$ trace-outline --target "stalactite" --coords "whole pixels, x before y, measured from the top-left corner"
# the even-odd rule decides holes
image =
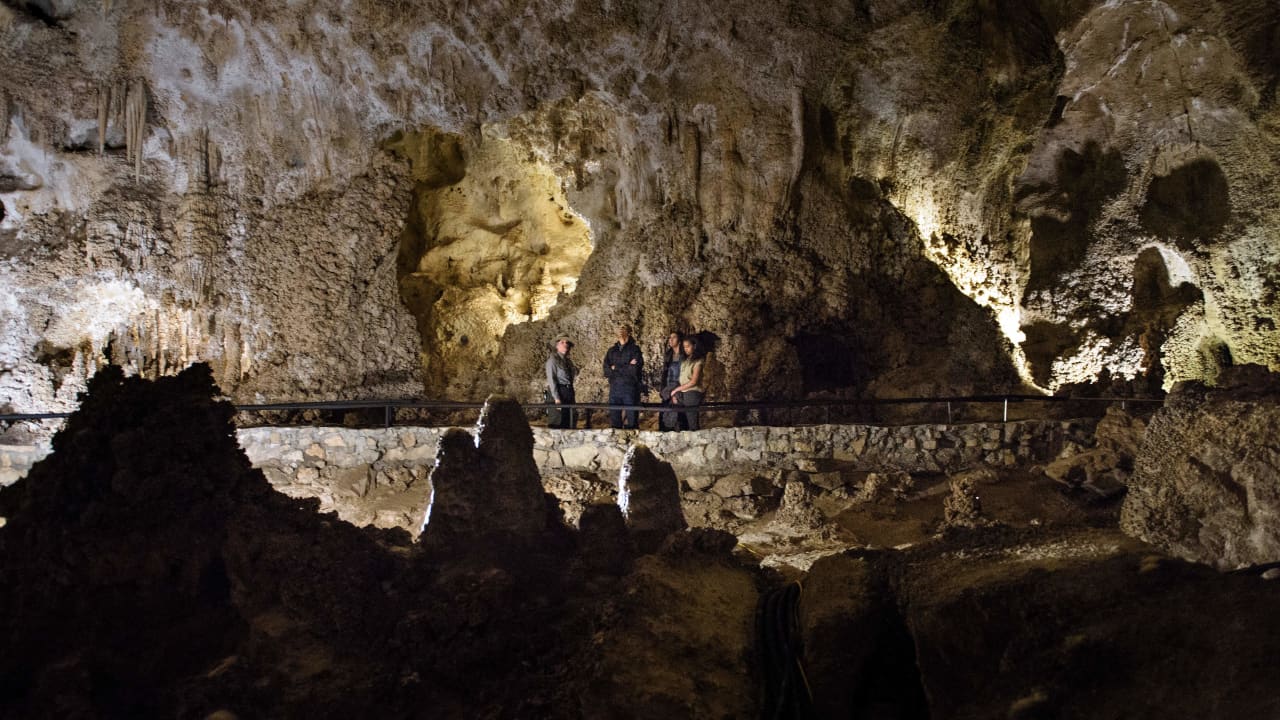
[[[8,139],[10,111],[10,104],[8,94],[2,89],[0,89],[0,144],[6,143]]]
[[[163,375],[166,367],[164,352],[165,343],[164,340],[164,329],[161,310],[157,309],[155,316],[156,331],[155,332],[155,355],[157,363],[157,376]]]
[[[98,89],[98,105],[97,109],[98,133],[98,153],[100,157],[104,154],[110,106],[110,88],[104,83],[100,83]]]
[[[126,137],[126,148],[127,156],[135,162],[135,180],[140,180],[142,166],[143,144],[145,138],[147,106],[147,92],[145,82],[139,79],[131,83],[128,90],[125,103]]]
[[[206,183],[209,187],[218,186],[221,169],[221,161],[222,161],[220,149],[217,144],[209,135],[206,128],[205,135],[205,150]]]
[[[205,262],[201,258],[193,257],[187,260],[187,289],[192,300],[197,302],[205,298],[209,282],[209,270]]]
[[[791,125],[792,141],[791,164],[790,173],[786,190],[786,196],[789,200],[794,190],[798,185],[803,166],[805,150],[805,136],[804,132],[805,118],[805,105],[802,88],[798,86],[793,88],[791,102]]]
[[[194,323],[192,316],[193,312],[189,309],[184,312],[182,320],[180,324],[180,338],[179,353],[177,367],[181,368],[188,366],[190,355],[190,344],[191,328]]]
[[[243,381],[250,373],[252,364],[252,353],[251,338],[245,337],[242,332],[242,346],[239,367],[240,376],[239,380]]]

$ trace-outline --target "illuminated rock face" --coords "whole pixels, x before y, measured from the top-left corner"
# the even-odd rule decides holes
[[[572,293],[592,245],[587,223],[569,208],[561,181],[550,168],[507,139],[486,133],[478,142],[467,142],[459,137],[430,131],[398,138],[388,145],[411,160],[417,189],[400,250],[400,286],[403,300],[418,319],[426,375],[431,386],[443,388],[452,396],[466,396],[478,379],[473,371],[496,356],[508,325],[546,319],[562,293]]]
[[[1043,387],[1140,377],[1147,387],[1216,374],[1229,363],[1279,364],[1277,278],[1277,18],[1269,0],[1069,2],[992,0],[823,4],[541,2],[517,12],[503,0],[210,5],[170,2],[56,3],[57,13],[30,14],[21,2],[0,7],[0,326],[0,406],[38,410],[68,404],[106,354],[141,374],[166,374],[199,359],[210,362],[222,387],[238,398],[426,393],[475,400],[497,389],[523,399],[536,394],[547,341],[566,331],[578,342],[580,398],[603,392],[595,367],[618,321],[630,321],[651,360],[671,327],[717,334],[713,397],[790,397],[819,390],[883,396]]]

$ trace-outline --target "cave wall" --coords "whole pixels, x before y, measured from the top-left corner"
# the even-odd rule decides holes
[[[597,365],[619,321],[630,322],[651,361],[670,327],[717,335],[714,397],[792,397],[815,390],[883,396],[989,391],[1142,377],[1146,386],[1211,375],[1227,364],[1251,361],[1278,367],[1275,167],[1280,124],[1276,101],[1280,24],[1266,0],[1088,2],[1084,0],[721,4],[550,0],[536,3],[327,1],[298,6],[160,0],[0,4],[0,204],[0,406],[21,410],[64,408],[107,356],[142,374],[165,374],[199,359],[211,362],[221,386],[238,399],[413,394],[476,399],[495,389],[534,399],[548,340],[565,331],[577,341],[580,399],[603,395]],[[450,287],[426,287],[427,304],[403,280],[423,271],[424,253],[461,237],[426,211],[454,189],[482,202],[460,208],[459,225],[500,238],[480,277],[444,315],[421,312]],[[590,255],[558,284],[530,276],[537,212],[503,212],[502,197],[531,197],[538,184],[521,184],[529,166],[560,182],[565,214],[589,228]],[[404,144],[405,136],[450,137],[447,143]],[[453,326],[490,329],[480,343]],[[484,175],[512,186],[484,189]]]

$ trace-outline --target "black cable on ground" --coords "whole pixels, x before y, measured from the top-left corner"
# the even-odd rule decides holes
[[[757,643],[765,684],[761,717],[770,720],[816,720],[812,697],[804,672],[801,657],[802,651],[798,614],[798,606],[802,588],[798,581],[764,592],[757,606],[756,621]]]

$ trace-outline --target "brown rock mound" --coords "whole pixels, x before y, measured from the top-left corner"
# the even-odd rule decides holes
[[[1165,407],[1153,417],[1136,461],[1134,474],[1121,513],[1121,530],[1181,557],[1226,568],[1280,561],[1280,396],[1275,377],[1247,368],[1231,372],[1222,379],[1225,387],[1214,391],[1194,383],[1176,388]]]

